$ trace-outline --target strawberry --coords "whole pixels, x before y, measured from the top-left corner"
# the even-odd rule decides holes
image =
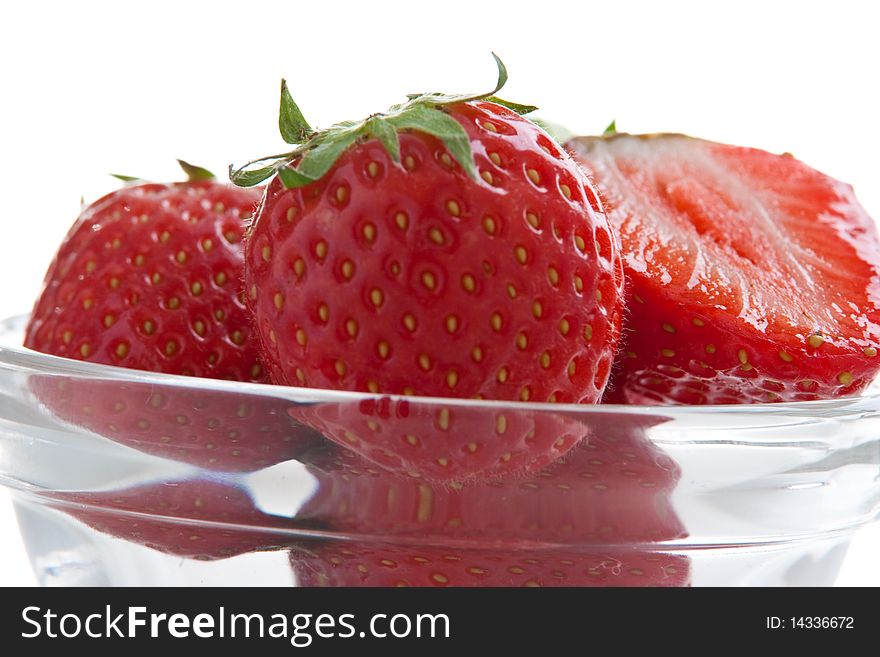
[[[446,96],[427,93],[359,123],[344,123],[317,134],[309,127],[283,85],[280,126],[285,140],[298,145],[290,154],[256,171],[240,170],[230,174],[234,182],[253,184],[273,175],[246,239],[246,279],[248,295],[272,380],[277,383],[356,391],[526,401],[597,402],[605,388],[619,331],[622,275],[616,245],[595,191],[577,165],[546,133],[511,109],[529,110],[491,96]],[[499,61],[499,82],[492,94],[504,83],[507,75]]]
[[[24,345],[39,352],[87,361],[163,373],[251,381],[264,381],[245,303],[240,298],[243,267],[241,242],[245,224],[258,200],[258,194],[208,180],[202,175],[188,182],[171,184],[138,183],[111,193],[85,208],[65,239],[47,273],[42,292],[34,308],[26,332]]]
[[[517,550],[483,550],[454,548],[446,549],[433,547],[421,548],[362,543],[348,544],[327,544],[316,551],[312,549],[291,551],[291,561],[298,585],[304,587],[555,587],[680,587],[690,585],[690,569],[687,557],[661,551],[619,550],[611,554],[598,550],[554,549],[529,551]]]
[[[66,377],[32,376],[28,384],[39,399],[59,419],[151,455],[216,471],[233,472],[255,471],[294,458],[303,451],[324,441],[314,430],[293,420],[288,413],[289,402],[262,395],[132,381],[73,379]]]
[[[300,510],[297,518],[351,534],[376,537],[403,536],[429,542],[467,541],[469,545],[495,546],[500,543],[569,544],[580,546],[644,544],[681,538],[687,535],[671,504],[671,497],[680,476],[680,467],[646,438],[644,430],[659,419],[648,416],[635,417],[614,414],[593,418],[589,437],[570,450],[562,460],[526,477],[513,477],[453,486],[394,475],[348,451],[323,451],[304,458],[319,484],[313,496]]]
[[[516,407],[487,408],[462,405],[439,405],[420,402],[415,399],[382,397],[354,402],[328,402],[292,407],[289,413],[302,424],[315,428],[325,436],[348,448],[388,471],[435,481],[458,482],[519,472],[533,471],[550,464],[578,443],[588,433],[582,423],[566,416]]]
[[[334,542],[300,546],[291,552],[291,562],[300,586],[687,586],[690,582],[690,559],[649,544],[687,536],[669,501],[681,472],[676,464],[646,439],[644,430],[659,418],[610,415],[593,418],[591,434],[560,461],[526,478],[511,478],[452,487],[400,477],[381,470],[350,452],[321,452],[310,457],[310,470],[319,482],[315,495],[299,510],[298,519],[364,539],[346,544]]]
[[[638,136],[615,134],[600,138],[576,138],[567,145],[593,174],[609,204],[609,217],[620,235],[628,284],[628,333],[606,401],[637,403],[738,403],[806,400],[856,394],[880,371],[880,301],[875,288],[880,269],[880,241],[874,224],[848,186],[814,170],[790,156],[703,141],[679,135]]]
[[[45,495],[49,504],[99,532],[172,555],[199,560],[219,560],[254,551],[282,547],[286,541],[280,534],[285,524],[284,520],[258,511],[248,494],[239,488],[217,481],[187,480],[141,485],[121,490],[54,492]]]
[[[245,225],[258,201],[258,193],[214,182],[206,171],[181,163],[194,179],[176,184],[135,184],[109,194],[85,209],[57,253],[27,328],[25,345],[38,351],[87,361],[157,372],[261,382],[266,379],[251,332],[251,318],[241,297],[243,274],[242,238]],[[76,380],[33,377],[29,385],[41,401],[63,420],[151,454],[219,470],[253,470],[293,457],[311,432],[291,421],[285,411],[287,405],[237,394],[125,381]]]

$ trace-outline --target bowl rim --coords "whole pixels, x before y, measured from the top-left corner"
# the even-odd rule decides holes
[[[585,404],[571,403],[527,402],[515,400],[486,400],[346,391],[185,376],[125,368],[46,354],[21,346],[21,336],[29,314],[20,314],[0,319],[0,368],[60,377],[71,376],[83,379],[149,384],[213,392],[245,394],[257,397],[270,397],[303,404],[375,401],[383,398],[428,406],[453,406],[467,408],[506,409],[588,415],[690,416],[747,414],[753,417],[835,417],[839,414],[846,415],[870,413],[880,414],[880,378],[861,395],[821,400],[746,404],[704,405]]]

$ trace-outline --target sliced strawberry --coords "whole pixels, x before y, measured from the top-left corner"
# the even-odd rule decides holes
[[[880,370],[880,295],[876,286],[880,270],[880,243],[874,223],[857,201],[850,187],[806,166],[792,157],[672,135],[634,136],[621,134],[607,138],[577,138],[567,144],[593,175],[608,201],[610,220],[619,232],[629,289],[629,327],[611,388],[604,401],[639,403],[731,403],[805,400],[853,394],[865,387]]]
[[[215,560],[229,558],[243,553],[285,546],[285,540],[281,534],[271,532],[284,527],[285,520],[258,511],[248,494],[236,487],[219,482],[200,480],[190,480],[143,485],[121,490],[60,492],[49,494],[49,504],[102,533],[169,554],[199,560]]]
[[[487,550],[402,547],[356,543],[324,545],[318,551],[301,550],[291,551],[291,561],[299,586],[308,587],[344,586],[349,587],[675,587],[688,586],[690,582],[690,564],[686,557],[660,551],[620,550],[609,553],[597,550]]]
[[[316,429],[329,438],[389,471],[439,481],[460,481],[519,472],[535,471],[555,461],[580,441],[588,433],[582,422],[563,415],[510,406],[494,408],[457,404],[441,405],[422,402],[416,399],[382,397],[358,402],[330,402],[292,408],[290,412],[297,420]]]
[[[129,381],[71,379],[67,377],[32,376],[29,381],[31,391],[60,419],[148,454],[212,470],[230,472],[253,471],[292,459],[305,450],[323,442],[321,435],[292,419],[288,413],[290,403],[267,395],[236,393],[197,387],[162,385]]]

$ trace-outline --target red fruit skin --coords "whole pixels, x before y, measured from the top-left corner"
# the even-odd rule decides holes
[[[641,545],[682,538],[688,535],[672,504],[671,496],[681,475],[679,466],[645,437],[644,430],[659,418],[615,416],[594,420],[589,437],[555,463],[529,475],[449,486],[442,483],[398,476],[345,451],[323,452],[305,457],[310,471],[319,482],[315,494],[299,511],[298,518],[351,535],[381,539],[392,536],[425,544],[448,544],[465,540],[469,548],[507,546],[571,545],[576,547]]]
[[[535,471],[555,461],[587,435],[587,429],[582,423],[565,415],[514,407],[495,409],[457,405],[442,406],[420,402],[416,399],[383,397],[355,402],[331,402],[292,407],[290,413],[292,417],[389,472],[441,482],[460,482]]]
[[[25,346],[44,353],[98,363],[165,373],[246,381],[265,381],[251,327],[251,321],[241,294],[243,267],[241,240],[245,225],[259,199],[259,193],[213,182],[194,182],[170,184],[140,184],[112,192],[86,208],[68,233],[46,275],[43,290],[34,307],[25,337]]]
[[[857,394],[879,373],[880,361],[876,356],[880,343],[880,243],[874,223],[857,201],[850,187],[812,169],[792,157],[672,135],[636,136],[620,135],[609,138],[576,138],[567,145],[591,173],[607,202],[609,218],[620,235],[627,283],[627,330],[603,402],[662,404],[712,404],[799,401]]]
[[[291,561],[299,587],[647,587],[681,587],[690,585],[690,565],[687,557],[663,552],[624,550],[610,554],[596,550],[559,549],[538,551],[414,548],[356,543],[324,546],[319,552],[300,550],[291,552]]]
[[[259,362],[258,343],[252,338],[251,317],[242,298],[243,269],[242,238],[246,223],[259,200],[259,192],[211,182],[143,184],[114,191],[85,209],[61,246],[47,274],[45,284],[26,331],[25,345],[41,352],[98,363],[171,374],[262,382],[267,378]],[[29,383],[37,398],[60,419],[150,454],[213,470],[251,471],[293,458],[316,439],[313,432],[289,419],[287,403],[217,391],[123,381],[32,377]]]
[[[324,442],[322,437],[310,428],[293,420],[287,412],[291,403],[264,395],[225,392],[198,387],[194,388],[128,381],[71,379],[67,377],[31,376],[29,386],[39,400],[59,419],[148,454],[214,471],[231,472],[250,472],[296,458],[299,454]]]
[[[284,528],[284,520],[263,513],[256,509],[249,495],[236,487],[216,481],[188,480],[143,485],[116,491],[88,491],[56,492],[44,495],[50,504],[99,532],[168,554],[191,559],[207,561],[224,559],[250,552],[274,549],[286,546],[282,534],[272,532]]]
[[[285,189],[277,177],[269,185],[246,241],[246,286],[272,379],[275,383],[382,393],[530,401],[597,402],[605,387],[619,333],[622,276],[616,245],[594,189],[575,163],[538,127],[512,112],[487,101],[448,106],[448,113],[461,123],[470,138],[480,178],[468,178],[437,139],[419,132],[400,133],[401,164],[394,164],[378,140],[369,140],[346,151],[322,179],[299,189]]]

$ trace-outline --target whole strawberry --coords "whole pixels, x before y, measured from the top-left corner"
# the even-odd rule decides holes
[[[369,392],[547,402],[598,402],[605,387],[619,333],[622,276],[614,239],[596,193],[582,171],[546,133],[513,110],[531,110],[491,97],[507,78],[499,60],[499,83],[490,94],[473,96],[417,95],[405,104],[357,123],[343,123],[323,132],[311,131],[283,85],[280,126],[285,140],[298,145],[291,154],[259,170],[233,172],[233,181],[253,185],[273,174],[246,241],[246,279],[248,294],[272,379],[276,383]]]
[[[610,205],[609,219],[619,232],[628,284],[628,329],[606,400],[634,403],[741,403],[809,400],[856,394],[880,372],[880,300],[876,292],[880,271],[880,241],[875,224],[855,198],[852,188],[811,168],[791,156],[709,142],[678,135],[614,135],[574,139],[568,144],[593,174]]]
[[[206,171],[188,166],[198,179],[176,184],[134,184],[109,194],[85,208],[67,236],[50,267],[26,331],[25,346],[49,354],[93,362],[164,373],[259,382],[265,379],[251,332],[250,319],[241,295],[242,261],[241,241],[246,220],[252,215],[259,194],[209,180]]]
[[[255,192],[212,181],[206,171],[181,162],[194,180],[172,184],[136,184],[111,193],[84,209],[56,255],[27,328],[25,345],[41,352],[98,363],[171,374],[262,382],[267,378],[260,364],[257,341],[252,338],[251,319],[243,299],[242,236],[260,196]],[[62,420],[150,454],[214,470],[251,471],[294,457],[304,442],[310,444],[316,436],[286,414],[287,403],[245,394],[113,380],[72,380],[56,377],[32,377],[29,385],[40,401]]]

